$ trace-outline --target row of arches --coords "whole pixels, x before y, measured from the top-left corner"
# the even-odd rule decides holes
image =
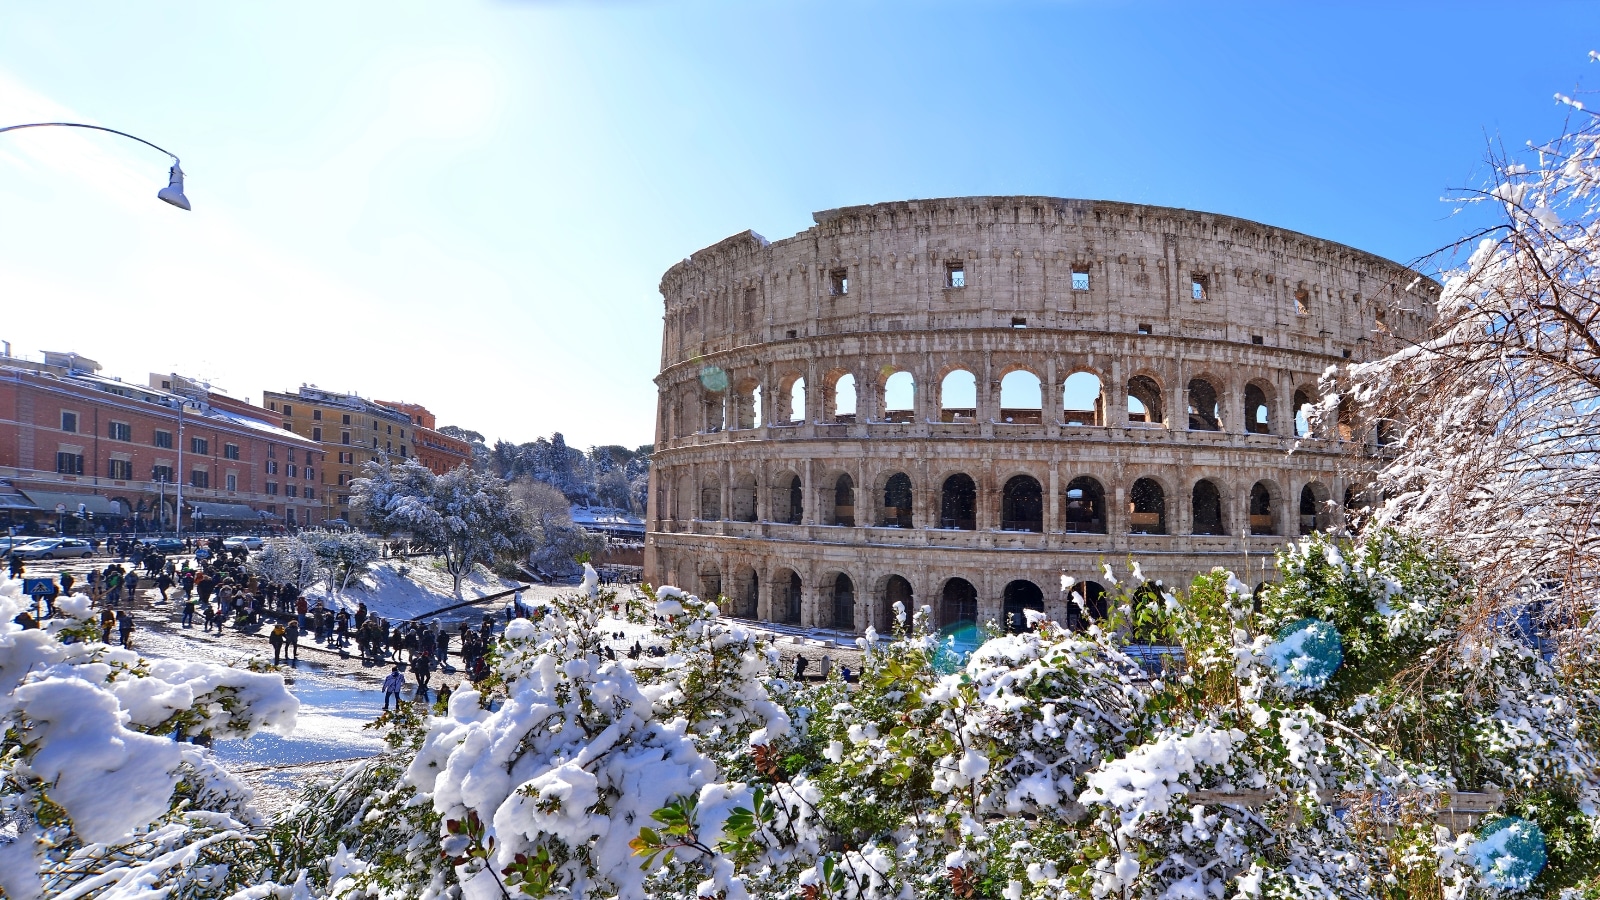
[[[1058,386],[1059,403],[1046,404],[1044,383],[1036,372],[1020,367],[1007,370],[1000,379],[998,403],[989,414],[997,424],[1045,424],[1045,411],[1053,406],[1062,426],[1123,425],[1315,437],[1307,411],[1319,398],[1315,385],[1296,387],[1283,422],[1273,414],[1276,390],[1267,379],[1247,380],[1233,404],[1219,386],[1225,379],[1203,373],[1190,378],[1180,393],[1181,404],[1168,403],[1171,392],[1154,373],[1137,373],[1126,380],[1122,409],[1116,408],[1100,374],[1083,368],[1072,372]],[[699,378],[698,415],[680,405],[674,409],[673,436],[805,423],[808,415],[806,376],[792,373],[779,379],[770,415],[763,416],[763,387],[757,378],[733,379],[711,366],[712,371]],[[969,368],[954,368],[942,375],[928,413],[930,420],[947,423],[977,423],[981,413],[977,378]],[[875,383],[877,422],[910,423],[918,418],[918,388],[913,373],[887,366]],[[855,423],[859,418],[858,378],[851,371],[835,370],[823,377],[819,423]],[[1337,438],[1353,440],[1354,432],[1348,410],[1340,410]],[[1380,428],[1379,443],[1387,443],[1393,424]]]
[[[750,619],[765,618],[777,623],[858,632],[870,626],[885,634],[898,626],[909,627],[920,602],[909,579],[898,574],[884,575],[865,597],[853,576],[843,571],[829,571],[817,580],[816,615],[807,617],[804,602],[806,584],[798,571],[781,565],[765,582],[753,566],[742,566],[727,584],[716,562],[706,562],[699,571],[697,589],[702,597],[723,599],[727,614]],[[981,623],[979,589],[965,577],[953,576],[942,581],[930,606],[934,628]],[[1022,578],[1007,582],[998,600],[999,622],[1011,632],[1032,629],[1029,612],[1046,615],[1045,593],[1033,580]],[[1075,582],[1066,599],[1063,625],[1080,630],[1108,615],[1106,592],[1097,581]]]
[[[1248,488],[1241,519],[1231,526],[1228,511],[1234,501],[1226,484],[1216,478],[1201,478],[1188,487],[1189,526],[1181,533],[1169,516],[1171,490],[1154,476],[1136,478],[1126,491],[1125,531],[1136,534],[1167,534],[1226,535],[1234,529],[1250,535],[1306,534],[1332,526],[1331,493],[1320,481],[1304,483],[1291,501],[1275,481],[1258,480]],[[911,528],[917,524],[918,493],[908,472],[887,473],[862,510],[858,503],[858,486],[852,474],[839,474],[821,486],[819,514],[811,520],[823,525]],[[726,517],[721,479],[706,474],[696,489],[686,473],[680,483],[677,519],[758,521],[760,487],[754,474],[739,475],[730,487]],[[1103,483],[1091,475],[1080,475],[1065,483],[1056,528],[1067,533],[1108,534],[1114,518]],[[996,528],[1001,531],[1042,533],[1046,531],[1046,490],[1034,475],[1018,474],[1006,479],[999,493]],[[939,481],[935,516],[923,515],[926,527],[969,531],[979,529],[980,491],[976,479],[964,472],[954,472]],[[800,475],[785,471],[769,486],[770,521],[785,524],[804,524],[806,495]],[[1358,499],[1348,492],[1344,503],[1350,509]],[[697,501],[692,509],[682,504],[685,497]]]

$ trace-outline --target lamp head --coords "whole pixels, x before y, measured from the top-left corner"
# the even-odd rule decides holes
[[[171,167],[169,177],[169,185],[158,192],[158,198],[183,210],[190,210],[191,206],[183,191],[183,173],[176,158]]]

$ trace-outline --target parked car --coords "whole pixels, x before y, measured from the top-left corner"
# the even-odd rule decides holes
[[[92,558],[94,550],[87,541],[74,538],[53,538],[38,541],[18,547],[15,552],[18,557],[24,559]]]
[[[226,538],[223,543],[224,547],[228,549],[233,549],[238,547],[242,547],[248,550],[253,551],[261,549],[263,543],[261,538],[256,536],[241,535]]]
[[[147,539],[142,542],[146,548],[165,554],[170,553],[183,552],[186,548],[183,540],[173,537],[160,537]]]

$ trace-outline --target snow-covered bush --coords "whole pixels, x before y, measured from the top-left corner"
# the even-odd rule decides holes
[[[216,892],[246,884],[251,867],[228,868],[227,861],[248,848],[260,820],[249,804],[251,792],[213,762],[193,738],[241,738],[262,729],[292,730],[299,705],[278,675],[188,661],[145,661],[133,652],[92,641],[90,598],[82,594],[56,600],[57,617],[30,629],[16,620],[33,603],[21,594],[21,581],[0,581],[0,856],[0,893],[15,898],[139,889]]]

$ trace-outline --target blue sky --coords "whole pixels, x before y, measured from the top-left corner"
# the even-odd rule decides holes
[[[0,124],[70,117],[134,132],[183,156],[193,213],[155,201],[167,163],[157,152],[107,136],[40,130],[0,136],[0,334],[18,352],[75,349],[127,378],[170,369],[209,378],[238,397],[307,384],[429,405],[442,420],[515,441],[561,429],[573,445],[650,441],[660,334],[659,275],[677,259],[746,227],[778,239],[809,226],[816,209],[914,197],[1018,193],[1114,199],[1210,210],[1272,223],[1408,261],[1467,229],[1440,197],[1481,178],[1487,142],[1550,138],[1563,121],[1551,94],[1600,83],[1584,54],[1600,46],[1600,13],[1592,3],[1542,3],[1539,26],[1510,22],[1506,4],[1298,3],[1293,4],[608,2],[0,3]]]

